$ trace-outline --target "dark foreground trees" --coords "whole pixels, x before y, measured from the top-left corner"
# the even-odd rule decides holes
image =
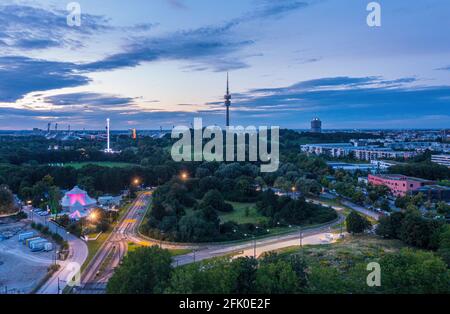
[[[450,293],[450,271],[444,261],[435,253],[409,249],[403,249],[393,252],[385,252],[371,256],[361,256],[361,254],[336,254],[329,250],[330,256],[316,256],[315,252],[272,253],[266,254],[258,259],[247,257],[233,259],[228,257],[216,258],[179,267],[172,268],[169,252],[155,247],[138,249],[127,257],[108,283],[108,293],[155,294],[159,293],[176,294],[259,294],[264,293],[277,294],[300,293],[387,293],[391,294],[404,293]],[[380,287],[368,287],[366,280],[369,273],[366,268],[369,262],[379,262],[382,271]]]
[[[121,266],[116,271],[114,275],[109,281],[107,287],[108,293],[119,294],[145,294],[162,293],[167,285],[171,271],[171,257],[170,252],[154,246],[149,248],[139,248],[125,257]]]
[[[369,220],[355,211],[353,211],[347,216],[346,221],[347,232],[354,234],[359,234],[371,228],[371,224]]]

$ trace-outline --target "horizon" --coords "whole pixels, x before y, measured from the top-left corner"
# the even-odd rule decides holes
[[[308,129],[311,118],[320,117],[327,125],[327,129],[394,129],[397,125],[404,129],[442,129],[450,126],[450,32],[450,21],[444,16],[450,9],[450,2],[443,0],[435,0],[430,4],[406,1],[379,1],[382,11],[380,27],[370,27],[366,24],[368,0],[360,0],[344,4],[337,0],[284,0],[274,1],[234,0],[223,3],[200,0],[184,0],[136,1],[127,5],[127,14],[123,14],[123,6],[117,1],[110,1],[106,7],[100,0],[80,1],[81,26],[69,26],[66,19],[75,12],[66,9],[67,3],[55,0],[6,0],[0,7],[0,21],[4,28],[0,33],[0,130],[19,130],[25,128],[41,128],[48,123],[71,126],[75,129],[103,129],[105,117],[111,117],[118,129],[141,129],[148,125],[157,125],[166,129],[178,125],[190,125],[194,117],[202,116],[206,124],[223,126],[225,122],[224,96],[228,71],[230,76],[231,108],[231,125],[275,125],[290,129]]]

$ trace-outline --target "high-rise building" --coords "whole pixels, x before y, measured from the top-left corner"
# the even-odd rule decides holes
[[[227,72],[227,80],[226,95],[224,96],[226,109],[226,126],[229,127],[230,125],[229,107],[231,106],[231,96],[229,90],[229,77]]]
[[[311,122],[311,132],[314,133],[322,133],[322,123],[320,119],[318,118],[314,118]]]

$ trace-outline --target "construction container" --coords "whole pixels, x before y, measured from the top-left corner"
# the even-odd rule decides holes
[[[29,246],[29,243],[36,240],[42,239],[43,238],[37,236],[35,237],[29,238],[24,241],[24,244],[27,246]]]
[[[36,241],[30,244],[30,248],[32,252],[41,251],[45,248],[45,244],[49,242],[45,240],[43,241]]]
[[[40,238],[29,242],[28,245],[29,248],[32,248],[32,246],[39,243],[43,243],[47,242],[47,240],[42,238]]]
[[[48,242],[44,244],[44,251],[47,252],[52,251],[53,249],[53,243],[49,242]]]
[[[27,232],[19,234],[19,242],[24,241],[29,238],[31,238],[35,236],[35,233],[33,232]]]

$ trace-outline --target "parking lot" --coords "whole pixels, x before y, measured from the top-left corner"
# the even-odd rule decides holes
[[[10,293],[27,293],[31,292],[41,279],[46,275],[48,267],[53,263],[55,251],[45,252],[33,252],[21,242],[18,241],[18,234],[28,231],[32,231],[29,221],[25,221],[15,222],[2,220],[0,223],[0,294],[7,292]]]

